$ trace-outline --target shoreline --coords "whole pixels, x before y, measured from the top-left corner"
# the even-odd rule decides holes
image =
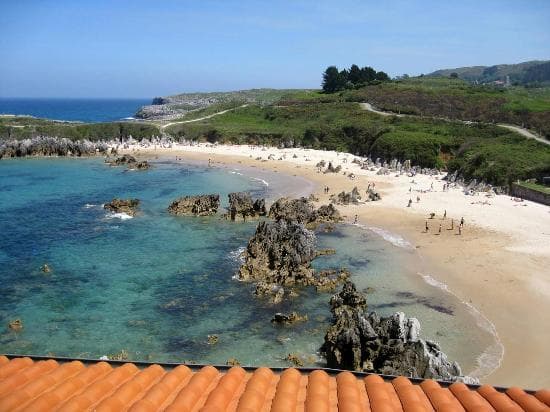
[[[443,183],[440,176],[417,175],[412,179],[405,176],[381,175],[361,169],[351,162],[353,155],[333,152],[302,149],[284,149],[200,144],[192,146],[177,145],[172,148],[145,149],[137,146],[120,151],[143,157],[181,156],[186,160],[211,160],[214,164],[247,166],[302,177],[315,183],[314,192],[322,204],[328,202],[328,195],[323,194],[320,186],[329,185],[332,194],[358,186],[363,194],[368,182],[374,182],[382,195],[382,201],[338,207],[349,223],[357,213],[358,222],[397,234],[416,250],[428,269],[418,275],[428,276],[465,304],[473,308],[493,326],[497,343],[503,346],[503,355],[499,367],[482,380],[486,383],[502,386],[520,385],[531,388],[550,385],[548,373],[550,369],[550,331],[543,326],[550,324],[550,276],[544,269],[550,266],[550,252],[544,246],[550,238],[550,208],[527,201],[518,204],[505,195],[487,197],[464,195],[460,189],[439,190]],[[341,174],[321,174],[316,171],[315,165],[321,158],[343,166],[343,171],[355,173],[356,177],[353,181]],[[451,217],[457,223],[463,215],[466,222],[461,236],[448,228]],[[406,207],[408,198],[418,194],[422,198],[410,208]],[[432,227],[431,233],[423,233],[426,220]],[[431,210],[438,214],[434,221],[426,217]],[[442,208],[448,212],[448,219],[441,219]],[[445,225],[440,235],[436,230],[438,224]],[[267,160],[270,154],[280,160]],[[428,190],[433,182],[435,190]],[[407,190],[414,185],[414,193]]]

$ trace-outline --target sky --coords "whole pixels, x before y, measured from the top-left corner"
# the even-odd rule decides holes
[[[478,65],[488,65],[550,59],[550,0],[507,0],[345,1],[302,1],[160,0],[0,0],[0,97],[149,97],[199,91],[225,91],[252,88],[319,88],[324,69],[331,64],[343,68],[355,64],[382,70],[393,76],[405,74],[416,75],[444,68]]]

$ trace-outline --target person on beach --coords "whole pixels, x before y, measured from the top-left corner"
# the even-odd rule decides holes
[[[439,226],[438,232],[440,235],[442,230],[442,226],[440,223]]]
[[[462,227],[463,226],[459,225],[458,230],[458,234],[461,235],[462,233]]]
[[[427,233],[429,230],[428,222],[426,220],[425,225],[425,232]]]
[[[356,213],[354,219],[354,224],[357,224],[358,222],[358,216]]]
[[[444,212],[443,219],[446,219],[447,213],[445,208]]]
[[[416,200],[418,204],[420,202],[420,198],[418,195]]]
[[[411,207],[412,201],[412,199],[409,199],[407,207]]]
[[[461,216],[460,227],[463,227],[464,225],[464,218],[462,217]]]
[[[451,230],[454,230],[454,219],[452,219],[451,224]]]

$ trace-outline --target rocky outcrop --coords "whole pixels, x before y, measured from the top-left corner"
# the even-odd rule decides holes
[[[420,339],[420,324],[416,318],[407,318],[401,311],[388,317],[380,317],[375,313],[366,313],[366,299],[361,293],[357,292],[354,284],[346,281],[341,292],[331,298],[330,302],[333,321],[325,336],[325,341],[321,349],[327,360],[327,367],[372,372],[391,375],[400,375],[424,378],[431,378],[454,381],[459,380],[474,382],[472,378],[462,377],[459,365],[455,362],[450,362],[437,343]]]
[[[86,140],[81,140],[75,141],[65,138],[41,136],[20,140],[0,140],[0,159],[4,158],[34,156],[86,156],[95,155],[99,153],[106,153],[109,148],[108,144],[104,142],[93,142]]]
[[[267,212],[264,199],[257,199],[253,202],[251,195],[246,192],[236,192],[228,194],[229,201],[228,214],[227,216],[233,221],[241,219],[245,220],[248,218],[253,218],[259,216],[265,216]]]
[[[255,234],[250,240],[244,255],[245,261],[238,273],[238,278],[242,280],[256,280],[279,285],[312,284],[313,278],[313,270],[310,263],[316,256],[315,248],[316,238],[313,232],[305,228],[303,224],[282,219],[272,222],[263,221],[258,224]]]
[[[316,210],[312,202],[309,199],[302,197],[298,199],[279,198],[275,203],[273,203],[269,211],[269,217],[278,220],[284,219],[288,221],[294,221],[299,223],[308,224],[326,222],[337,222],[342,220],[342,219],[337,209],[331,204],[321,206]]]
[[[376,201],[381,200],[381,195],[377,192],[370,188],[367,191],[367,201]]]
[[[309,316],[305,315],[300,315],[296,312],[292,312],[289,314],[285,314],[279,312],[275,314],[271,320],[272,323],[278,324],[291,325],[295,323],[300,322],[307,321]]]
[[[172,202],[168,208],[168,210],[171,214],[178,215],[183,215],[206,216],[216,214],[219,207],[220,199],[219,194],[211,194],[205,195],[184,196]]]
[[[150,164],[146,161],[137,161],[137,159],[130,155],[126,154],[111,161],[105,161],[112,166],[120,166],[125,165],[131,170],[146,170],[150,168]]]
[[[331,201],[337,204],[344,205],[353,204],[357,204],[361,200],[361,196],[356,186],[351,192],[347,192],[343,191],[337,194],[336,196],[334,195],[331,196]]]
[[[338,173],[341,171],[342,167],[339,165],[335,167],[333,166],[332,162],[329,162],[329,163],[326,170],[324,171],[325,175],[327,173]]]
[[[270,302],[276,304],[280,303],[284,299],[285,291],[283,287],[274,283],[269,283],[261,281],[256,284],[256,287],[254,293],[257,297],[261,297],[268,298]]]
[[[135,216],[140,202],[139,199],[121,199],[115,198],[110,202],[103,205],[104,209],[108,210],[114,213],[122,213],[126,214],[130,216]]]

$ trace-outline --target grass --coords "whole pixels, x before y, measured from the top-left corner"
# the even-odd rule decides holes
[[[519,185],[527,188],[541,192],[550,195],[550,187],[540,184],[532,182],[520,182]]]
[[[267,144],[286,147],[299,146],[321,149],[345,151],[360,155],[367,155],[389,159],[412,160],[413,164],[428,167],[446,168],[450,171],[457,171],[467,179],[477,179],[500,185],[507,185],[517,179],[525,179],[550,173],[550,147],[496,126],[483,124],[466,125],[460,122],[415,118],[382,117],[360,109],[358,104],[350,102],[334,102],[322,103],[314,99],[310,102],[282,106],[278,105],[265,107],[253,105],[202,121],[190,124],[173,125],[165,130],[170,134],[185,139],[217,141],[224,143],[238,143]]]

